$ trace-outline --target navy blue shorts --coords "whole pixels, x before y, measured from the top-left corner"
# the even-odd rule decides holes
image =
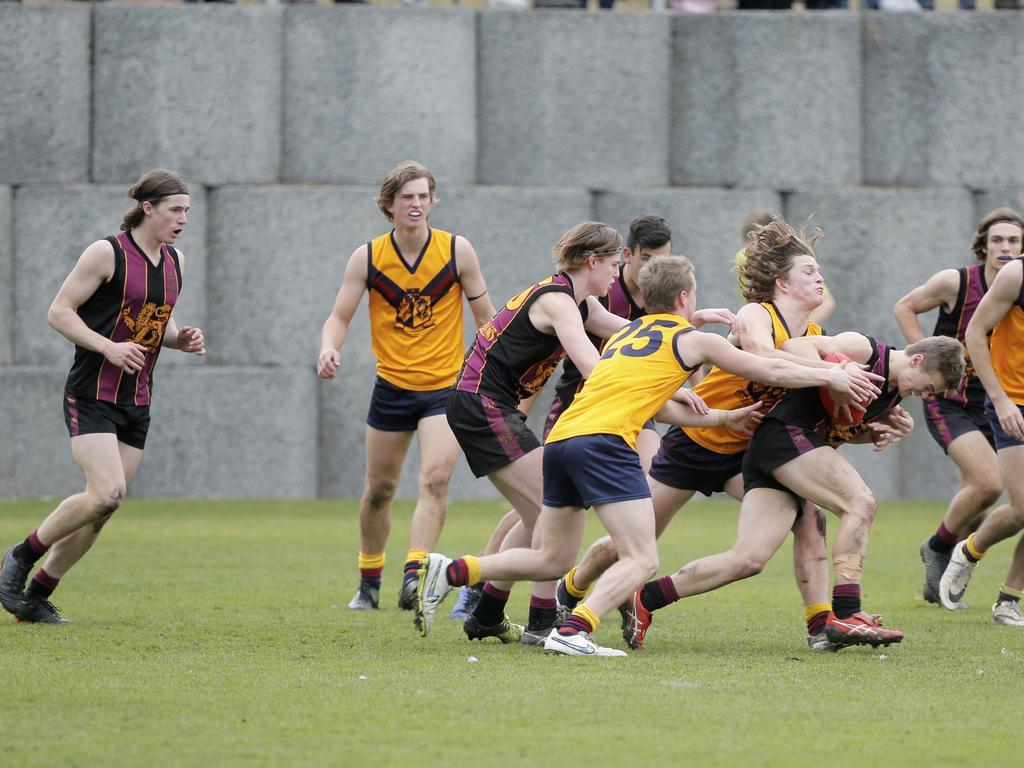
[[[144,449],[150,423],[150,406],[119,405],[64,392],[63,409],[66,426],[71,437],[87,434],[114,434],[119,442],[140,450]]]
[[[426,391],[413,391],[398,387],[378,377],[375,382],[367,417],[367,424],[374,429],[389,432],[412,432],[417,430],[419,421],[426,417],[444,414],[450,388]]]
[[[1005,433],[1000,426],[998,419],[989,399],[986,397],[985,405],[990,419],[990,425],[995,446],[997,451],[1003,449],[1024,445],[1024,441],[1018,440]],[[1024,406],[1018,406],[1018,407],[1024,415]]]
[[[939,395],[925,395],[922,399],[926,424],[929,432],[947,455],[949,446],[956,438],[973,431],[980,431],[992,445],[993,435],[985,405],[980,402],[961,402]]]
[[[518,408],[485,395],[455,390],[450,392],[447,402],[447,419],[474,475],[480,478],[506,466],[542,445],[526,423],[526,416]]]
[[[588,508],[596,505],[647,498],[652,496],[637,453],[618,435],[598,434],[573,437],[545,445],[543,459],[543,504],[549,507],[573,507]]]
[[[658,452],[652,462],[650,476],[662,484],[676,489],[697,491],[707,496],[723,491],[726,482],[741,473],[743,453],[725,454],[716,453],[696,443],[681,428],[672,426],[662,439]]]

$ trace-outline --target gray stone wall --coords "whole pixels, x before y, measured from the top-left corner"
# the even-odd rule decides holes
[[[150,167],[173,167],[193,189],[189,226],[180,240],[187,269],[177,320],[204,328],[210,352],[204,361],[167,350],[157,371],[152,438],[131,492],[140,495],[254,497],[358,496],[362,489],[365,416],[374,374],[364,307],[356,313],[337,381],[320,382],[312,372],[320,333],[351,251],[387,228],[373,200],[382,175],[404,159],[418,159],[436,172],[440,190],[431,223],[457,232],[475,244],[496,305],[552,270],[551,245],[570,226],[593,217],[624,231],[637,213],[661,213],[673,225],[675,250],[695,261],[701,306],[737,306],[732,265],[743,217],[770,208],[825,231],[816,252],[839,306],[828,330],[857,329],[902,344],[890,311],[895,300],[940,268],[970,262],[969,240],[978,216],[999,205],[1024,205],[1024,109],[1011,93],[1024,37],[1024,18],[1016,14],[661,14],[278,6],[6,6],[0,7],[0,390],[0,497],[62,496],[81,486],[62,422],[59,397],[73,348],[46,324],[46,309],[76,258],[90,242],[116,231],[131,182]],[[955,473],[923,429],[881,456],[861,446],[844,449],[880,498],[949,496]],[[473,479],[462,461],[451,488],[454,498],[494,498],[491,485]],[[414,443],[398,495],[415,497],[418,448]],[[551,397],[544,394],[529,421],[539,429]]]

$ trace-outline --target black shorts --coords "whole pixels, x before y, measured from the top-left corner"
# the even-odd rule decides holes
[[[710,450],[696,443],[680,428],[672,426],[661,440],[659,450],[652,462],[650,476],[662,484],[680,490],[693,490],[708,496],[724,490],[725,482],[740,474],[744,453],[722,454]]]
[[[961,402],[938,395],[926,396],[922,397],[925,420],[928,431],[946,454],[950,444],[956,439],[964,434],[974,431],[979,431],[984,435],[990,444],[995,445],[989,419],[983,402]]]
[[[412,432],[417,430],[419,421],[425,417],[445,414],[447,398],[451,390],[447,388],[439,390],[417,391],[400,388],[378,377],[375,382],[367,417],[367,424],[374,429],[389,432]]]
[[[766,488],[780,490],[796,496],[792,491],[781,484],[771,474],[774,470],[795,459],[815,449],[829,446],[824,437],[809,429],[787,424],[776,419],[768,418],[758,427],[743,457],[742,466],[745,493],[755,488]]]
[[[595,434],[572,437],[545,445],[543,467],[543,504],[549,507],[572,507],[589,508],[598,505],[647,498],[652,496],[637,453],[619,435]]]
[[[63,407],[65,423],[71,438],[87,434],[114,434],[120,442],[140,450],[144,449],[150,422],[150,406],[119,405],[64,392]]]
[[[455,390],[450,393],[447,402],[447,419],[474,475],[479,478],[510,464],[530,452],[541,446],[540,439],[526,426],[526,415],[513,406],[497,401],[489,396]]]

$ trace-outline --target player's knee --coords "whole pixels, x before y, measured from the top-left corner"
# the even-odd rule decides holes
[[[639,563],[641,571],[640,577],[644,583],[653,579],[658,573],[660,566],[659,558],[656,551],[641,557]]]
[[[396,492],[397,484],[393,481],[389,479],[381,479],[369,478],[367,482],[364,497],[368,506],[375,510],[382,509],[390,504]]]
[[[447,497],[450,474],[444,470],[432,470],[421,476],[420,485],[421,494],[434,499],[442,500]]]
[[[749,578],[760,574],[763,570],[767,562],[767,559],[755,553],[744,552],[736,553],[734,560],[734,576],[736,580]]]
[[[998,475],[989,477],[980,478],[975,485],[979,506],[986,507],[993,505],[998,499],[1001,494],[1003,489],[1001,481]]]
[[[873,524],[877,508],[877,503],[872,494],[866,488],[853,496],[846,508],[846,514],[850,515],[856,518],[864,525],[869,526]]]
[[[94,522],[102,521],[104,523],[119,507],[126,493],[126,488],[124,484],[114,484],[109,486],[98,488],[93,495],[92,513]]]

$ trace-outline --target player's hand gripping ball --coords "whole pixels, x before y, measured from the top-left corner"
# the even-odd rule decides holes
[[[862,423],[865,412],[850,408],[851,417],[847,419],[842,411],[833,416],[836,407],[830,391],[827,387],[819,387],[819,394],[820,400],[830,419],[840,426],[850,426]],[[821,358],[827,362],[838,363],[854,362],[851,358],[842,353],[830,353]],[[865,402],[860,403],[866,406]]]

